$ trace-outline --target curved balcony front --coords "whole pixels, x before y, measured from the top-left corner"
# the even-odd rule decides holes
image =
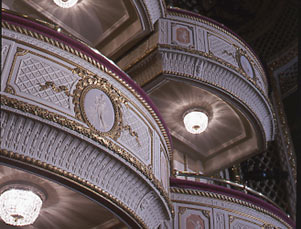
[[[170,137],[163,121],[147,95],[131,79],[109,60],[89,47],[52,28],[33,20],[2,11],[2,49],[1,72],[1,158],[7,164],[21,163],[30,168],[40,168],[54,177],[60,177],[82,188],[93,196],[97,195],[120,211],[132,222],[131,227],[157,227],[163,220],[171,220],[172,206],[169,200],[170,155],[171,151]]]
[[[269,203],[254,196],[237,190],[231,189],[218,185],[204,183],[172,178],[171,181],[171,198],[174,204],[175,210],[175,217],[173,223],[173,228],[202,228],[223,229],[246,228],[271,229],[276,228],[289,229],[296,228],[295,223],[283,213],[283,211]]]
[[[200,171],[206,174],[211,174],[261,152],[267,149],[267,142],[274,140],[275,127],[274,116],[272,106],[268,98],[268,87],[265,72],[258,58],[244,41],[224,26],[205,17],[184,10],[169,8],[165,18],[160,18],[156,26],[157,30],[150,38],[120,60],[117,64],[124,70],[139,84],[145,89],[158,108],[168,126],[173,139],[174,147],[174,169],[183,170],[185,166],[190,171]],[[190,134],[184,126],[183,117],[189,110],[203,110],[208,116],[208,128],[200,134]],[[191,163],[187,164],[188,159]]]

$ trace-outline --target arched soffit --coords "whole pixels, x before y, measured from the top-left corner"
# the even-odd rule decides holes
[[[62,176],[56,176],[46,170],[18,161],[0,156],[1,160],[0,165],[0,187],[10,184],[23,184],[36,187],[37,189],[42,191],[45,196],[40,214],[37,219],[30,227],[35,228],[71,228],[76,229],[100,227],[101,228],[107,228],[107,225],[110,225],[125,229],[129,227],[139,227],[139,225],[122,211],[114,206],[110,201],[86,188],[72,184],[72,181]],[[12,227],[9,226],[2,221],[0,221],[0,227],[3,229],[8,229]]]
[[[199,171],[205,174],[212,174],[230,166],[239,161],[243,160],[249,156],[261,152],[265,147],[261,130],[253,116],[243,107],[231,100],[221,91],[192,80],[182,77],[168,75],[164,75],[165,79],[160,82],[160,86],[153,88],[148,93],[160,111],[168,127],[173,139],[174,152],[173,153],[173,169],[182,170],[186,168],[192,171]],[[183,118],[188,110],[200,109],[205,112],[209,119],[207,128],[204,132],[195,135],[188,132],[184,125]]]
[[[169,162],[171,154],[170,136],[157,110],[143,90],[137,85],[113,63],[87,46],[48,27],[37,23],[31,20],[7,13],[2,11],[2,53],[1,100],[2,108],[1,120],[3,127],[13,130],[9,136],[4,132],[2,149],[14,152],[22,157],[27,154],[34,161],[43,162],[67,172],[68,161],[62,162],[67,158],[59,160],[53,159],[65,156],[59,152],[66,152],[59,147],[53,149],[54,157],[47,157],[48,151],[42,151],[37,155],[32,155],[33,151],[27,152],[21,150],[17,145],[20,137],[37,136],[30,141],[38,141],[43,145],[39,137],[43,129],[49,131],[44,137],[52,134],[51,128],[44,127],[51,124],[60,130],[55,135],[55,138],[63,136],[65,131],[74,134],[78,138],[70,155],[78,155],[80,159],[84,155],[76,145],[86,145],[77,141],[88,142],[101,151],[105,155],[118,161],[119,168],[128,167],[141,180],[143,184],[149,187],[151,191],[147,198],[154,198],[163,208],[164,215],[170,217],[172,209],[168,196],[169,184]],[[30,127],[28,131],[39,131],[35,134],[21,134],[23,129],[26,118],[22,121],[16,126],[14,121],[7,121],[20,111],[25,116],[40,120],[39,125],[32,121],[28,121]],[[101,184],[87,173],[83,174],[76,170],[85,160],[79,159],[71,163],[80,163],[72,166],[70,173],[100,188]],[[155,215],[142,217],[138,215],[146,225],[150,226],[160,221],[151,219]],[[72,138],[67,135],[56,142],[62,144],[72,144]],[[13,114],[5,115],[4,107]],[[148,208],[144,207],[139,210],[142,214]],[[94,154],[101,155],[92,150],[88,157]],[[111,108],[104,111],[100,106]],[[25,149],[29,140],[24,140]],[[131,211],[136,212],[135,205]],[[40,150],[46,150],[42,145]],[[67,139],[68,143],[62,139]],[[17,127],[21,128],[18,132]]]
[[[123,54],[137,42],[154,30],[154,25],[159,18],[165,16],[165,8],[164,1],[156,0],[122,0],[106,1],[80,0],[73,7],[67,8],[62,8],[56,5],[53,1],[45,0],[24,0],[12,1],[10,0],[3,3],[4,8],[42,20],[59,26],[61,30],[97,49],[106,56],[115,59]]]

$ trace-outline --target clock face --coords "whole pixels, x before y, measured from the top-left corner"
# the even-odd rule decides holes
[[[245,56],[241,56],[240,59],[241,66],[243,70],[246,74],[252,78],[254,77],[254,74],[252,66],[249,61]]]

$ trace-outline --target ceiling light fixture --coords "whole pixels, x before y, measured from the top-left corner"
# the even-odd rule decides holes
[[[17,184],[9,185],[1,189],[5,191],[3,191],[0,196],[0,216],[5,223],[10,225],[17,226],[24,226],[33,224],[37,218],[40,212],[45,196],[41,191],[35,188],[30,186]]]
[[[53,0],[55,4],[59,6],[60,7],[65,8],[69,8],[74,6],[78,1],[79,0]]]
[[[194,110],[190,110],[184,114],[184,118],[183,119],[185,127],[187,131],[193,134],[199,134],[206,130],[206,129],[208,125],[208,117],[205,113],[200,110],[196,109],[192,109]]]

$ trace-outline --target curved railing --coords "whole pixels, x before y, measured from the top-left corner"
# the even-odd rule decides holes
[[[177,170],[173,170],[173,175],[175,176],[182,177],[186,177],[203,179],[207,181],[213,181],[213,184],[222,185],[227,187],[227,185],[232,186],[228,188],[230,188],[239,190],[247,194],[250,194],[262,199],[273,205],[278,208],[281,209],[281,207],[272,200],[263,194],[245,185],[234,182],[229,180],[212,177],[206,176],[202,174],[194,172],[182,171]],[[290,217],[289,215],[286,216]]]

